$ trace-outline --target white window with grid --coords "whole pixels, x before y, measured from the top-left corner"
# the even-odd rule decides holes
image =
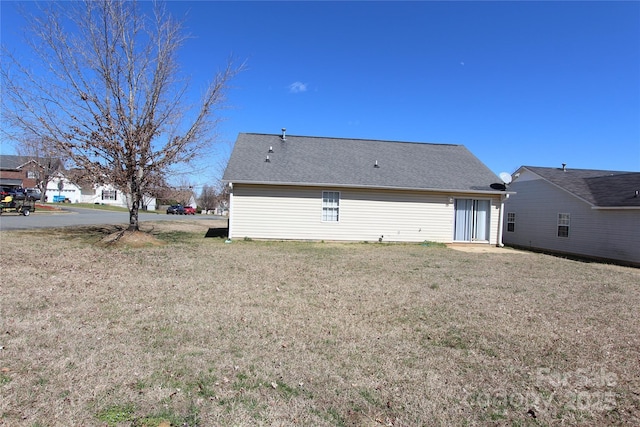
[[[516,214],[513,212],[508,212],[507,215],[507,231],[510,232],[515,232],[515,228]]]
[[[570,217],[570,213],[558,213],[557,232],[557,237],[569,237]]]
[[[339,222],[339,208],[340,192],[332,191],[322,191],[322,222]]]

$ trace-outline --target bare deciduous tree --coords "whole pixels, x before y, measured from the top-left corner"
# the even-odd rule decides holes
[[[230,199],[230,187],[225,183],[219,180],[218,186],[217,193],[216,191],[217,207],[223,212],[229,209]]]
[[[224,211],[229,208],[229,203],[230,193],[228,185],[222,181],[218,181],[215,185],[204,185],[201,191],[199,199],[200,207],[204,210],[217,210]]]
[[[137,2],[110,0],[96,1],[87,0],[80,2],[46,2],[38,11],[24,16],[28,21],[29,45],[42,65],[31,68],[7,48],[3,48],[3,111],[10,127],[21,129],[56,143],[56,147],[72,161],[74,166],[85,170],[98,183],[109,183],[128,194],[130,214],[129,230],[139,230],[138,211],[145,192],[160,185],[172,166],[192,160],[213,142],[212,131],[218,121],[218,111],[223,106],[230,81],[244,66],[235,66],[231,60],[215,76],[194,108],[188,108],[187,82],[181,79],[177,53],[186,38],[179,23],[172,19],[160,3],[152,3],[153,13],[145,15]]]
[[[202,209],[206,211],[213,210],[216,206],[217,199],[216,195],[216,191],[214,187],[209,185],[204,185],[202,188],[199,199],[199,204]]]
[[[183,176],[180,179],[177,187],[173,188],[172,194],[174,199],[180,204],[184,206],[189,206],[193,200],[195,202],[194,186],[193,183],[189,181],[189,179]]]

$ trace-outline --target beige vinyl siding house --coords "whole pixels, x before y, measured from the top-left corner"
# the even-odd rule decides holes
[[[231,215],[230,226],[236,238],[241,236],[265,239],[280,239],[313,240],[322,235],[324,240],[373,241],[381,239],[385,241],[412,242],[425,240],[447,243],[453,242],[452,230],[454,219],[454,200],[449,196],[438,193],[361,189],[328,188],[323,191],[335,191],[340,193],[339,221],[323,221],[322,197],[323,187],[266,186],[238,184],[234,186],[231,202],[231,211],[247,211],[246,215]],[[490,235],[497,237],[499,202],[486,198],[492,202],[490,213]]]
[[[281,135],[240,134],[224,177],[231,187],[229,226],[229,237],[233,239],[252,238],[263,239],[414,242],[431,241],[446,243],[457,241],[455,230],[458,223],[460,242],[471,243],[500,244],[500,208],[505,192],[493,190],[489,185],[500,180],[462,146],[288,136],[283,141]],[[452,175],[457,168],[466,169],[470,164],[479,171],[473,172],[466,170],[463,184],[438,176],[435,170],[450,166]],[[434,161],[440,162],[440,168],[429,164]]]
[[[517,177],[509,188],[517,193],[511,196],[505,203],[504,243],[511,246],[598,259],[640,266],[640,197],[636,196],[636,191],[640,189],[640,173],[559,168],[547,168],[523,166],[515,173]]]

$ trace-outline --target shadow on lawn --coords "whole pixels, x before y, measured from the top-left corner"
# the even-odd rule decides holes
[[[228,227],[222,227],[218,228],[209,228],[205,235],[205,238],[211,238],[209,237],[218,238],[227,238],[228,236]]]

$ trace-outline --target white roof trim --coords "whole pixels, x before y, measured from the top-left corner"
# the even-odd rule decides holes
[[[513,191],[493,191],[481,190],[459,189],[437,189],[427,188],[405,187],[379,186],[356,185],[327,183],[299,183],[293,182],[289,183],[285,182],[273,182],[239,181],[223,180],[223,182],[227,182],[233,185],[238,184],[263,185],[282,186],[310,187],[341,188],[373,189],[388,190],[418,191],[444,193],[482,194],[491,195],[517,194]]]

